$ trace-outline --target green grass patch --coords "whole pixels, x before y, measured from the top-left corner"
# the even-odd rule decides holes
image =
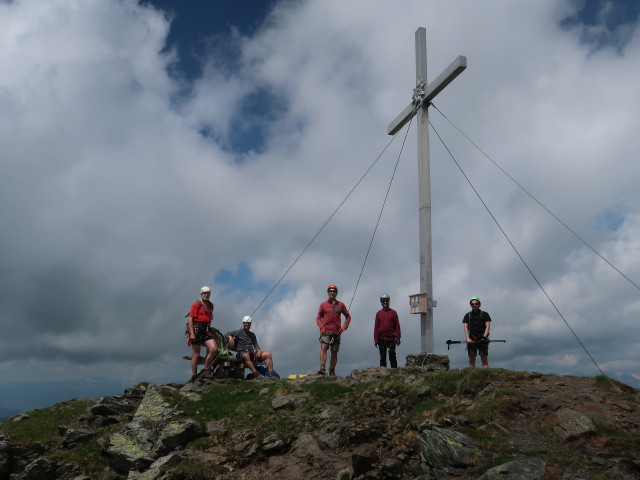
[[[413,425],[418,426],[428,419],[434,419],[438,417],[444,416],[453,412],[453,407],[447,404],[444,400],[433,397],[430,397],[415,404],[410,413],[409,418],[410,421]]]
[[[514,389],[502,389],[493,392],[483,397],[476,397],[473,407],[467,410],[468,417],[473,421],[489,421],[498,419],[502,417],[510,417],[517,409],[523,397],[522,393]]]
[[[201,401],[192,401],[181,396],[178,392],[168,389],[163,389],[162,394],[164,399],[171,405],[178,405],[178,410],[183,412],[185,416],[194,418],[203,425],[210,421],[225,418],[232,420],[245,415],[246,403],[258,410],[265,408],[271,401],[275,388],[274,384],[259,383],[249,383],[245,381],[239,381],[231,384],[225,384],[213,385],[201,394]],[[267,386],[271,392],[266,395],[259,395],[260,390]]]
[[[174,391],[170,390],[163,391],[163,395],[166,401],[180,403],[178,409],[187,417],[193,418],[206,428],[206,424],[210,422],[225,419],[224,425],[228,430],[228,436],[244,430],[251,429],[256,433],[256,442],[260,443],[264,437],[276,432],[283,438],[295,435],[301,430],[302,422],[292,415],[290,411],[273,411],[272,402],[275,397],[289,394],[291,389],[281,382],[253,382],[239,381],[234,383],[212,385],[200,394],[201,401],[192,401],[184,398]],[[200,438],[190,444],[191,448],[198,449],[205,449],[217,443],[217,438]],[[267,393],[259,394],[265,388],[269,389]]]
[[[216,477],[219,474],[224,470],[217,464],[208,462],[201,462],[189,459],[182,461],[171,469],[183,474],[186,480],[209,480]]]
[[[351,387],[346,386],[335,382],[327,381],[316,381],[318,382],[304,384],[302,387],[303,391],[313,396],[315,402],[319,405],[329,404],[330,403],[335,402],[336,398],[346,395],[352,391]]]
[[[62,460],[62,463],[71,463],[79,466],[83,473],[94,478],[99,478],[102,474],[108,465],[107,458],[102,454],[102,449],[95,439],[87,444],[71,450],[57,450],[51,458],[58,461]]]
[[[429,382],[430,385],[437,390],[437,393],[441,393],[448,396],[458,395],[462,396],[473,397],[482,390],[493,380],[501,377],[522,375],[520,373],[501,369],[471,369],[465,368],[465,369],[443,372],[435,376],[433,385]]]
[[[640,391],[630,386],[619,381],[603,375],[595,377],[595,386],[610,393],[614,393],[634,402],[640,402]]]
[[[28,417],[20,421],[16,422],[9,421],[2,424],[0,430],[11,438],[15,442],[20,443],[41,442],[50,445],[57,445],[62,439],[58,431],[58,425],[64,425],[74,428],[80,427],[77,418],[81,415],[90,407],[95,403],[95,399],[88,399],[78,400],[75,399],[63,402],[47,408],[34,410],[28,413]]]

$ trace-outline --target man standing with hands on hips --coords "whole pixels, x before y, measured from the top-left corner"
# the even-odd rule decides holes
[[[345,305],[336,299],[338,291],[337,285],[330,285],[327,289],[328,296],[328,300],[320,304],[316,320],[316,322],[320,330],[320,367],[317,374],[325,375],[325,368],[327,355],[327,351],[331,348],[329,375],[336,376],[335,371],[342,332],[346,331],[350,323],[351,317]],[[341,326],[341,315],[345,316],[345,323]]]

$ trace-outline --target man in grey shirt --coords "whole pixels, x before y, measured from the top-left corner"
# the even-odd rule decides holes
[[[228,339],[230,348],[237,351],[236,357],[244,361],[245,366],[250,369],[256,379],[265,378],[257,370],[255,366],[255,362],[265,362],[267,369],[266,377],[275,377],[273,366],[273,360],[270,352],[262,351],[260,347],[255,334],[250,331],[253,319],[249,316],[243,317],[243,328],[230,332],[225,335]]]

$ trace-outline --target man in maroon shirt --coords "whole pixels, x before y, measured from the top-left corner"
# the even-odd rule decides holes
[[[396,311],[390,308],[390,297],[387,293],[380,295],[380,301],[383,308],[376,313],[374,329],[374,344],[379,348],[380,358],[380,366],[386,367],[386,353],[389,352],[389,359],[391,368],[397,368],[396,350],[396,346],[400,344],[401,332],[399,319]]]
[[[317,374],[325,375],[325,370],[327,351],[331,347],[331,353],[329,375],[335,376],[335,372],[340,344],[341,333],[347,330],[351,317],[345,305],[336,299],[338,289],[336,285],[331,285],[327,288],[328,300],[320,304],[316,320],[316,322],[320,330],[320,341],[321,345],[320,354],[320,367]],[[345,323],[341,326],[341,315],[345,316]]]

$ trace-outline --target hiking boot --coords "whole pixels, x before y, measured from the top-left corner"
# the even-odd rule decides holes
[[[195,373],[194,375],[192,375],[189,381],[190,382],[192,383],[196,381],[198,377],[197,373],[196,375]]]
[[[332,376],[336,376],[335,369],[330,369],[329,371],[329,375]]]
[[[318,374],[324,376],[326,374],[325,369],[319,369],[317,373]]]

